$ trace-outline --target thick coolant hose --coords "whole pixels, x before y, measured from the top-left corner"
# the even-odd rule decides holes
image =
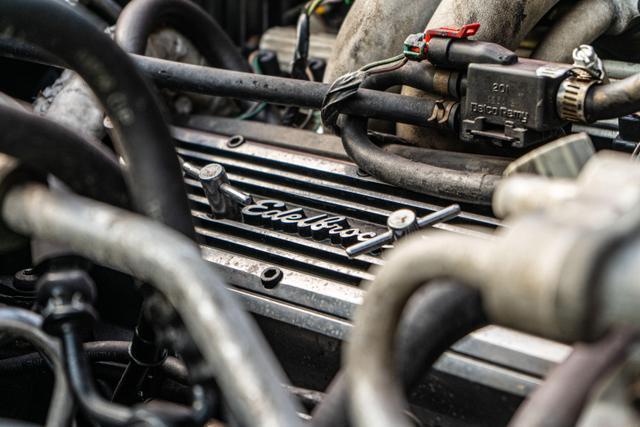
[[[594,343],[577,345],[567,359],[551,371],[545,380],[523,403],[510,423],[508,427],[528,427],[532,426],[563,427],[576,425],[585,407],[593,396],[594,389],[626,360],[633,346],[637,342],[638,332],[624,328],[617,330],[610,331],[606,337]]]
[[[127,52],[136,54],[144,55],[148,38],[154,31],[168,27],[176,30],[190,40],[211,66],[247,72],[251,71],[248,64],[227,34],[212,17],[191,1],[183,0],[132,0],[123,10],[118,20],[115,35],[116,42]]]
[[[429,369],[443,353],[460,339],[486,324],[486,320],[479,292],[473,289],[452,283],[438,283],[418,292],[412,299],[402,318],[396,337],[396,366],[405,389],[407,392],[413,389]],[[329,387],[329,391],[313,413],[312,427],[345,427],[350,425],[348,417],[348,385],[345,377],[341,372]]]
[[[608,84],[594,86],[588,93],[584,104],[585,116],[589,122],[600,120],[616,118],[622,116],[634,113],[640,110],[640,74],[636,74],[623,80],[616,81]]]
[[[129,208],[129,198],[121,167],[112,152],[99,142],[88,139],[46,118],[14,108],[0,105],[0,127],[3,131],[0,135],[0,152],[14,157],[33,169],[43,174],[50,173],[59,179],[78,194],[123,208]]]
[[[281,385],[288,382],[272,351],[249,315],[226,287],[211,264],[203,260],[198,245],[183,235],[153,220],[69,193],[60,194],[52,193],[41,185],[31,184],[12,188],[7,193],[2,204],[2,217],[9,228],[25,235],[65,245],[79,255],[99,264],[119,270],[155,287],[176,310],[205,362],[207,371],[212,371],[236,419],[243,425],[264,427],[299,426],[298,409]]]
[[[105,34],[93,25],[87,18],[58,0],[0,1],[0,34],[4,37],[16,38],[38,46],[58,57],[80,75],[92,89],[111,119],[117,134],[118,148],[126,163],[125,174],[132,200],[136,209],[190,237],[195,236],[181,173],[173,143],[156,98],[128,55],[123,51]]]
[[[55,384],[45,427],[55,427],[68,426],[72,423],[73,411],[73,401],[69,398],[70,392],[66,378],[60,349],[58,343],[41,330],[42,322],[42,317],[27,310],[16,308],[2,307],[0,311],[0,332],[8,333],[27,340],[46,356],[52,363],[55,375]],[[13,422],[9,425],[20,425],[19,422]]]

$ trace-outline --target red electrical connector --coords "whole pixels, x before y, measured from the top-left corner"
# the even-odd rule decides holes
[[[435,29],[430,29],[426,31],[425,36],[425,42],[429,42],[433,37],[442,37],[447,38],[462,39],[470,37],[476,35],[480,27],[480,23],[473,23],[471,24],[467,24],[460,28],[447,27],[443,27]]]

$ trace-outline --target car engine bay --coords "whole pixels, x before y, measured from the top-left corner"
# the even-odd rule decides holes
[[[640,425],[640,233],[640,140],[640,1],[619,0],[0,0],[0,426],[415,427],[588,427]]]

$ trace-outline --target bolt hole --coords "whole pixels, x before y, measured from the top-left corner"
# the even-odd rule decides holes
[[[236,148],[242,145],[246,141],[244,137],[241,135],[237,135],[230,137],[227,141],[227,146],[230,148]]]
[[[268,267],[261,272],[260,278],[262,283],[265,288],[269,289],[273,289],[279,284],[283,277],[283,271],[276,267]]]

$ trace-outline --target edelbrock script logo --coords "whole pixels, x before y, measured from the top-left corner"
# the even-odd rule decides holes
[[[307,216],[302,208],[295,208],[289,209],[284,202],[276,200],[262,200],[252,205],[242,208],[242,215],[244,222],[248,224],[276,229],[321,241],[330,238],[332,243],[347,246],[376,237],[376,232],[364,232],[357,228],[352,228],[345,216],[331,216],[327,214],[319,214],[311,217]]]

